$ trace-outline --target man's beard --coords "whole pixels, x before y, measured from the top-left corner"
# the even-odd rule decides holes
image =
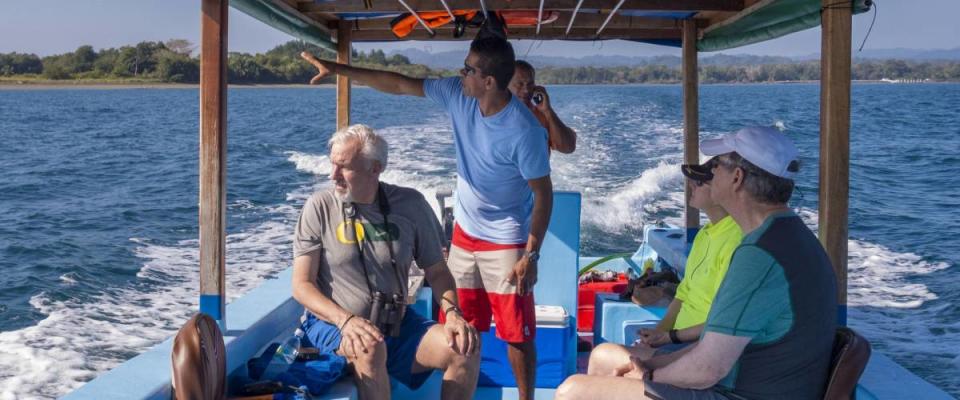
[[[349,189],[345,189],[341,192],[339,189],[335,189],[334,192],[338,199],[343,203],[351,203],[355,202],[354,197],[352,193]]]

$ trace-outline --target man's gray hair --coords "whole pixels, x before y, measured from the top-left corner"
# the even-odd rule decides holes
[[[385,139],[376,133],[368,126],[361,124],[356,124],[339,130],[333,134],[328,144],[331,149],[335,145],[345,145],[354,141],[358,141],[360,145],[360,153],[368,163],[368,167],[372,167],[372,162],[376,161],[380,163],[382,169],[385,169],[388,161],[388,145]]]
[[[720,155],[718,160],[720,165],[731,170],[737,168],[741,168],[744,172],[744,179],[743,184],[746,191],[755,201],[766,204],[786,204],[791,197],[795,185],[793,180],[774,175],[762,169],[745,159],[736,152]]]

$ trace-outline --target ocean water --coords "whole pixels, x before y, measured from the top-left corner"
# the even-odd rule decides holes
[[[197,307],[197,234],[198,92],[194,89],[0,90],[0,399],[56,398],[170,336]],[[956,396],[960,396],[960,269],[960,217],[960,189],[960,85],[938,84],[896,85],[854,84],[852,108],[849,290],[850,324],[873,342],[874,348]],[[674,86],[565,86],[549,88],[558,113],[580,134],[577,153],[552,157],[555,188],[584,193],[582,255],[598,255],[635,249],[643,224],[659,222],[681,224],[682,182],[678,167],[682,157],[681,90]],[[326,142],[334,126],[334,91],[329,88],[238,88],[229,90],[227,286],[232,300],[291,265],[290,237],[300,205],[312,191],[329,186]],[[814,84],[789,85],[710,85],[701,87],[701,135],[708,137],[749,125],[777,125],[792,137],[801,149],[803,165],[794,202],[813,229],[816,223],[819,86]],[[441,110],[425,99],[387,96],[362,88],[354,90],[354,120],[374,127],[390,141],[390,164],[382,180],[418,188],[432,202],[437,189],[453,188],[455,168],[449,122]]]

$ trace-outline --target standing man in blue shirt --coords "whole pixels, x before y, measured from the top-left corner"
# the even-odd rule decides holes
[[[508,357],[513,369],[521,399],[532,399],[535,379],[536,357],[534,342],[536,320],[534,310],[533,287],[537,280],[537,261],[552,209],[552,189],[546,131],[526,106],[507,90],[515,69],[515,55],[509,41],[496,37],[485,37],[472,42],[459,77],[440,79],[417,79],[391,72],[365,69],[318,59],[308,53],[300,54],[320,71],[310,82],[315,83],[330,74],[341,74],[385,93],[428,97],[446,109],[452,120],[458,172],[456,201],[454,212],[456,223],[448,264],[457,282],[458,294],[464,317],[480,331],[489,330],[492,315],[497,320],[496,335],[508,343]]]

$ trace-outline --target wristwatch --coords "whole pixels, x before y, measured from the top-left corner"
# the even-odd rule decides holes
[[[534,251],[527,251],[525,254],[529,262],[536,262],[539,260],[540,256],[539,252],[536,250],[532,250]]]
[[[681,344],[684,342],[679,338],[678,334],[678,331],[675,329],[671,329],[668,333],[671,343],[676,344]]]

